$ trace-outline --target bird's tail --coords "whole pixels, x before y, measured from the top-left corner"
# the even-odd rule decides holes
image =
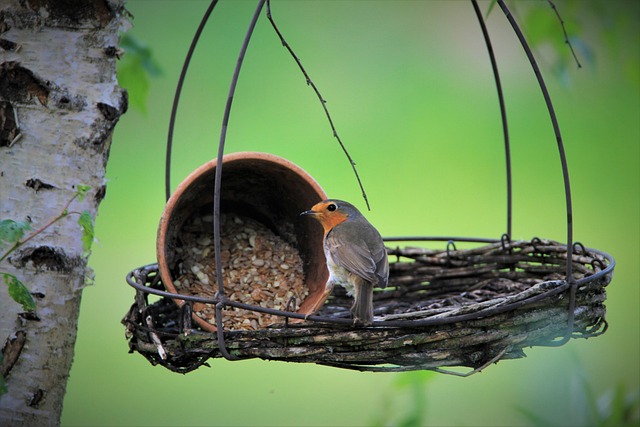
[[[372,323],[373,319],[373,284],[363,280],[355,286],[354,295],[354,303],[351,309],[354,322],[358,322],[366,324]]]

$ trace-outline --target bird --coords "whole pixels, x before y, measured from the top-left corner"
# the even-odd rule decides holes
[[[354,302],[351,308],[352,317],[354,324],[370,325],[373,321],[373,287],[385,288],[388,284],[389,272],[389,267],[387,254],[382,237],[375,227],[365,218],[355,206],[345,201],[334,199],[327,199],[316,204],[309,210],[303,211],[301,215],[310,216],[320,222],[324,230],[323,247],[329,272],[329,277],[324,288],[324,296],[318,305],[323,304],[326,298],[337,283],[346,289],[348,295],[354,297]],[[312,313],[322,307],[313,307]]]

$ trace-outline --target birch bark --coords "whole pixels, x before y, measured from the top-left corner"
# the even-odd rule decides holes
[[[29,221],[33,230],[37,230],[62,212],[75,193],[78,185],[88,185],[93,188],[82,201],[74,200],[68,211],[88,211],[94,219],[99,205],[105,194],[105,170],[114,126],[127,107],[126,92],[118,87],[116,77],[117,46],[119,34],[128,24],[122,2],[118,0],[0,0],[0,219]],[[22,307],[9,297],[6,285],[0,275],[0,343],[3,354],[2,370],[8,390],[0,399],[0,425],[59,425],[66,383],[72,361],[82,289],[91,275],[82,245],[82,232],[75,215],[69,215],[23,245],[0,264],[0,272],[7,272],[20,278],[35,298],[37,318],[21,313]]]

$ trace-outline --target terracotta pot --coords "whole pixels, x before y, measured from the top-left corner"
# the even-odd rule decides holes
[[[298,215],[316,203],[327,198],[323,190],[314,179],[298,166],[287,160],[270,154],[253,152],[242,152],[224,155],[221,188],[221,209],[250,217],[261,222],[298,250],[304,264],[305,284],[310,293],[301,304],[298,313],[310,314],[313,307],[321,307],[326,296],[323,292],[328,275],[325,258],[322,247],[322,229],[316,221],[305,220]],[[182,226],[191,215],[207,205],[213,206],[215,171],[218,160],[211,160],[193,171],[177,188],[168,201],[160,221],[157,238],[157,259],[162,282],[168,291],[177,293],[172,276],[180,260],[176,249]],[[215,331],[215,326],[195,315],[194,319],[203,329]],[[176,299],[176,303],[181,306],[185,301]]]

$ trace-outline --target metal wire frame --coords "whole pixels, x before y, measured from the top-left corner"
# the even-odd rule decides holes
[[[599,254],[608,260],[609,264],[605,269],[591,276],[576,281],[572,274],[572,255],[574,250],[571,194],[568,167],[560,130],[551,99],[540,70],[530,48],[517,23],[503,0],[497,0],[498,4],[512,27],[526,54],[536,77],[546,104],[555,134],[563,175],[565,194],[567,233],[567,253],[565,281],[550,291],[510,305],[493,308],[485,312],[454,316],[444,319],[430,319],[407,321],[374,322],[372,326],[397,327],[415,327],[467,320],[508,311],[564,291],[570,288],[569,311],[566,336],[555,345],[563,345],[571,336],[574,316],[575,294],[579,285],[596,279],[603,274],[607,274],[615,267],[615,261],[610,255],[593,249],[588,250]],[[127,282],[140,291],[170,298],[215,305],[219,347],[222,355],[231,361],[238,358],[229,354],[225,347],[221,310],[228,306],[283,316],[287,318],[305,319],[317,322],[340,324],[352,324],[351,319],[331,318],[313,315],[305,316],[297,313],[260,307],[229,300],[225,294],[222,276],[219,229],[220,229],[220,202],[222,167],[221,163],[217,165],[214,186],[213,226],[214,230],[214,250],[217,274],[218,292],[214,298],[206,298],[176,294],[147,287],[135,281],[135,270],[127,274]],[[384,241],[448,241],[447,248],[451,245],[455,248],[455,242],[495,243],[501,241],[506,250],[512,234],[512,182],[510,145],[505,104],[496,61],[488,31],[476,0],[470,0],[475,11],[486,44],[491,63],[499,101],[504,138],[506,165],[507,195],[507,232],[499,239],[484,238],[436,237],[388,237]],[[191,59],[203,30],[219,0],[212,0],[197,29],[184,62],[177,86],[171,113],[167,143],[165,183],[167,200],[170,195],[171,157],[174,127],[181,91]],[[243,60],[255,26],[266,0],[259,0],[250,23],[236,63],[225,108],[217,155],[220,160],[223,156],[227,130],[233,98]],[[141,269],[154,268],[152,264]]]
[[[487,49],[490,60],[495,81],[500,110],[504,141],[505,153],[506,180],[507,184],[507,219],[506,234],[512,237],[512,179],[511,158],[510,141],[509,136],[507,115],[503,92],[499,73],[497,63],[491,41],[490,37],[479,7],[476,0],[471,0],[472,5],[480,26]]]
[[[176,88],[170,116],[167,140],[165,167],[165,192],[166,200],[170,199],[171,191],[170,185],[171,179],[171,163],[173,143],[173,138],[176,116],[183,85],[190,62],[203,30],[209,18],[218,2],[218,0],[212,0],[203,17],[192,40],[183,64]]]

